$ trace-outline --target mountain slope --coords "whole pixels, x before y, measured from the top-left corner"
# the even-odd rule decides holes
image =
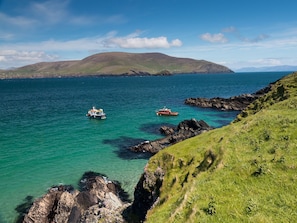
[[[296,201],[297,187],[297,129],[297,73],[293,73],[277,82],[272,86],[272,90],[247,108],[245,115],[241,114],[237,121],[227,126],[207,132],[164,149],[150,159],[141,180],[138,184],[133,205],[134,211],[140,207],[139,202],[144,199],[140,194],[149,194],[155,202],[152,209],[148,211],[146,222],[270,222],[297,222],[297,205]]]
[[[13,70],[0,73],[0,78],[9,78],[42,77],[72,76],[109,75],[165,75],[183,73],[231,73],[232,71],[226,67],[210,62],[202,60],[197,60],[186,58],[178,58],[159,53],[133,53],[115,52],[113,53],[102,53],[93,55],[77,61],[44,62],[26,66]]]

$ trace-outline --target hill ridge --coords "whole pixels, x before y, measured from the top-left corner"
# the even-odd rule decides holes
[[[115,52],[108,52],[104,53],[99,53],[86,57],[81,60],[62,61],[50,62],[42,62],[25,66],[12,70],[0,72],[0,78],[4,79],[7,78],[31,78],[54,77],[88,76],[113,75],[166,75],[177,74],[200,73],[233,73],[233,71],[226,67],[215,63],[204,60],[197,60],[189,58],[181,58],[169,56],[161,53],[137,53]]]

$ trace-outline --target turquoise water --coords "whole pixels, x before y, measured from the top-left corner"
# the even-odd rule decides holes
[[[252,93],[264,87],[289,73],[287,71],[270,73],[240,73],[232,74],[184,75],[149,77],[107,77],[7,80],[0,80],[0,196],[0,222],[13,222],[16,216],[15,207],[22,202],[25,197],[29,195],[36,197],[43,195],[50,186],[62,183],[76,186],[79,179],[85,171],[93,171],[106,174],[110,179],[120,181],[125,188],[131,195],[147,161],[147,157],[137,154],[130,153],[126,148],[144,140],[153,140],[161,137],[158,131],[159,127],[164,124],[177,124],[182,120],[194,118],[198,120],[203,120],[216,128],[227,124],[235,118],[237,112],[224,112],[193,107],[184,104],[184,100],[189,97],[228,97],[246,93]],[[107,120],[90,120],[85,115],[88,109],[94,106],[103,108],[107,116]],[[174,117],[160,117],[155,115],[155,110],[166,105],[181,115]]]

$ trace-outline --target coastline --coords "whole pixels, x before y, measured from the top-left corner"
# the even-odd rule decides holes
[[[155,191],[162,185],[158,185],[158,181],[162,181],[165,173],[160,170],[161,172],[157,174],[160,177],[156,178],[151,176],[145,171],[140,178],[134,192],[135,200],[129,200],[129,195],[121,187],[119,182],[111,181],[104,175],[88,172],[85,173],[80,181],[80,184],[86,182],[95,182],[100,181],[106,186],[99,186],[91,185],[87,186],[80,186],[80,191],[74,191],[74,187],[71,185],[52,186],[44,196],[33,201],[28,198],[26,202],[19,205],[16,209],[19,214],[17,222],[29,223],[32,221],[52,221],[49,219],[58,219],[65,221],[73,220],[78,221],[82,218],[98,222],[100,218],[106,221],[115,221],[120,223],[129,222],[134,218],[133,222],[142,222],[145,218],[146,213],[157,200],[159,192]],[[160,127],[160,133],[163,132],[168,135],[154,142],[149,142],[150,148],[154,144],[165,143],[160,147],[147,149],[147,143],[143,143],[130,147],[130,151],[155,154],[164,149],[172,145],[203,133],[213,129],[202,120],[199,121],[193,120],[185,120],[178,125],[175,130],[170,127]],[[226,101],[224,98],[215,98],[225,103],[225,109],[236,110],[242,110],[248,106],[252,101],[249,96],[247,97],[240,96],[240,100],[243,104],[240,109],[226,105],[235,103],[231,100]],[[109,197],[94,198],[95,194],[104,194],[109,193],[107,188],[115,188],[115,185],[121,193],[114,190],[111,192],[117,196],[113,198]],[[145,188],[142,187],[144,181],[151,181],[155,182],[154,190],[150,192],[151,195],[146,194]],[[92,198],[81,195],[84,191],[84,187],[88,188],[90,194],[94,193],[92,188],[97,187],[96,191]],[[63,196],[69,196],[72,194],[73,197],[67,201],[63,201]],[[203,107],[208,107],[197,103],[194,106]],[[257,91],[260,92],[267,92],[267,88]],[[211,104],[207,104],[209,108],[215,108]],[[101,180],[99,178],[95,180],[95,176],[101,177]],[[105,208],[111,210],[106,213]],[[54,202],[61,205],[55,206]],[[253,93],[259,97],[259,93]],[[112,183],[114,186],[107,186]],[[167,141],[164,139],[171,137]],[[98,209],[94,213],[94,208]],[[148,197],[154,197],[149,200]],[[55,196],[55,199],[50,198]]]
[[[4,94],[3,103],[7,105],[2,117],[1,122],[6,130],[3,147],[7,154],[14,159],[5,159],[1,166],[6,174],[15,173],[8,179],[2,176],[2,182],[14,182],[14,185],[23,185],[21,192],[13,187],[5,187],[1,190],[9,194],[15,191],[13,196],[6,200],[6,195],[2,196],[6,204],[3,210],[2,218],[6,222],[11,222],[7,217],[13,216],[14,204],[19,204],[28,194],[37,197],[41,196],[50,185],[65,184],[75,185],[79,177],[86,170],[105,173],[112,179],[116,179],[123,183],[124,189],[132,193],[134,187],[147,161],[136,156],[129,158],[128,154],[124,157],[118,155],[118,151],[123,155],[126,145],[133,145],[136,139],[148,139],[153,140],[157,137],[154,130],[163,122],[169,122],[175,125],[181,121],[193,116],[197,120],[205,120],[213,126],[227,125],[235,116],[235,112],[218,112],[208,109],[199,109],[182,104],[188,93],[196,97],[203,92],[209,92],[210,87],[228,81],[229,87],[225,89],[220,87],[220,91],[212,95],[237,95],[236,92],[246,92],[246,88],[253,92],[253,88],[247,88],[251,80],[259,86],[267,85],[267,79],[274,80],[282,74],[254,74],[234,75],[229,75],[197,75],[173,76],[169,77],[119,78],[81,78],[59,79],[2,81],[1,90]],[[96,102],[95,105],[102,105],[108,113],[108,119],[104,122],[91,121],[85,118],[86,109],[93,105],[94,100],[104,102],[104,104]],[[155,116],[155,109],[163,106],[165,101],[167,105],[180,112],[180,116],[168,118]],[[21,170],[16,169],[15,164],[23,162],[27,153],[22,153],[21,158],[17,158],[19,145],[31,154],[30,161],[23,164]],[[120,99],[115,107],[110,99],[111,90],[115,93],[111,97]],[[23,111],[21,116],[12,115],[17,106]],[[24,173],[30,173],[30,179],[21,180]],[[100,138],[104,138],[107,136],[109,140],[100,143]],[[131,82],[137,89],[129,87]],[[71,113],[64,113],[67,107]],[[148,106],[143,102],[152,101]],[[198,88],[191,83],[199,83]],[[125,130],[118,129],[122,124]],[[117,95],[115,86],[120,90]],[[133,117],[130,121],[125,117]],[[135,89],[137,93],[140,97],[136,97]],[[22,125],[22,130],[17,127]],[[32,169],[30,164],[35,165]],[[117,170],[119,164],[121,169]],[[95,98],[94,95],[101,95]],[[258,80],[262,80],[259,85]],[[60,129],[64,132],[56,131]],[[10,156],[11,151],[15,151]],[[46,179],[41,177],[46,175]],[[35,133],[34,129],[39,131]]]

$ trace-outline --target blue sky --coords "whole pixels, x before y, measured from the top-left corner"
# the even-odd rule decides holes
[[[206,60],[223,65],[235,70],[245,67],[255,67],[289,65],[297,66],[297,1],[291,0],[148,0],[8,0],[0,0],[0,69],[18,67],[43,61],[78,60],[96,53],[117,51],[141,53],[146,52],[159,52],[172,56]]]

